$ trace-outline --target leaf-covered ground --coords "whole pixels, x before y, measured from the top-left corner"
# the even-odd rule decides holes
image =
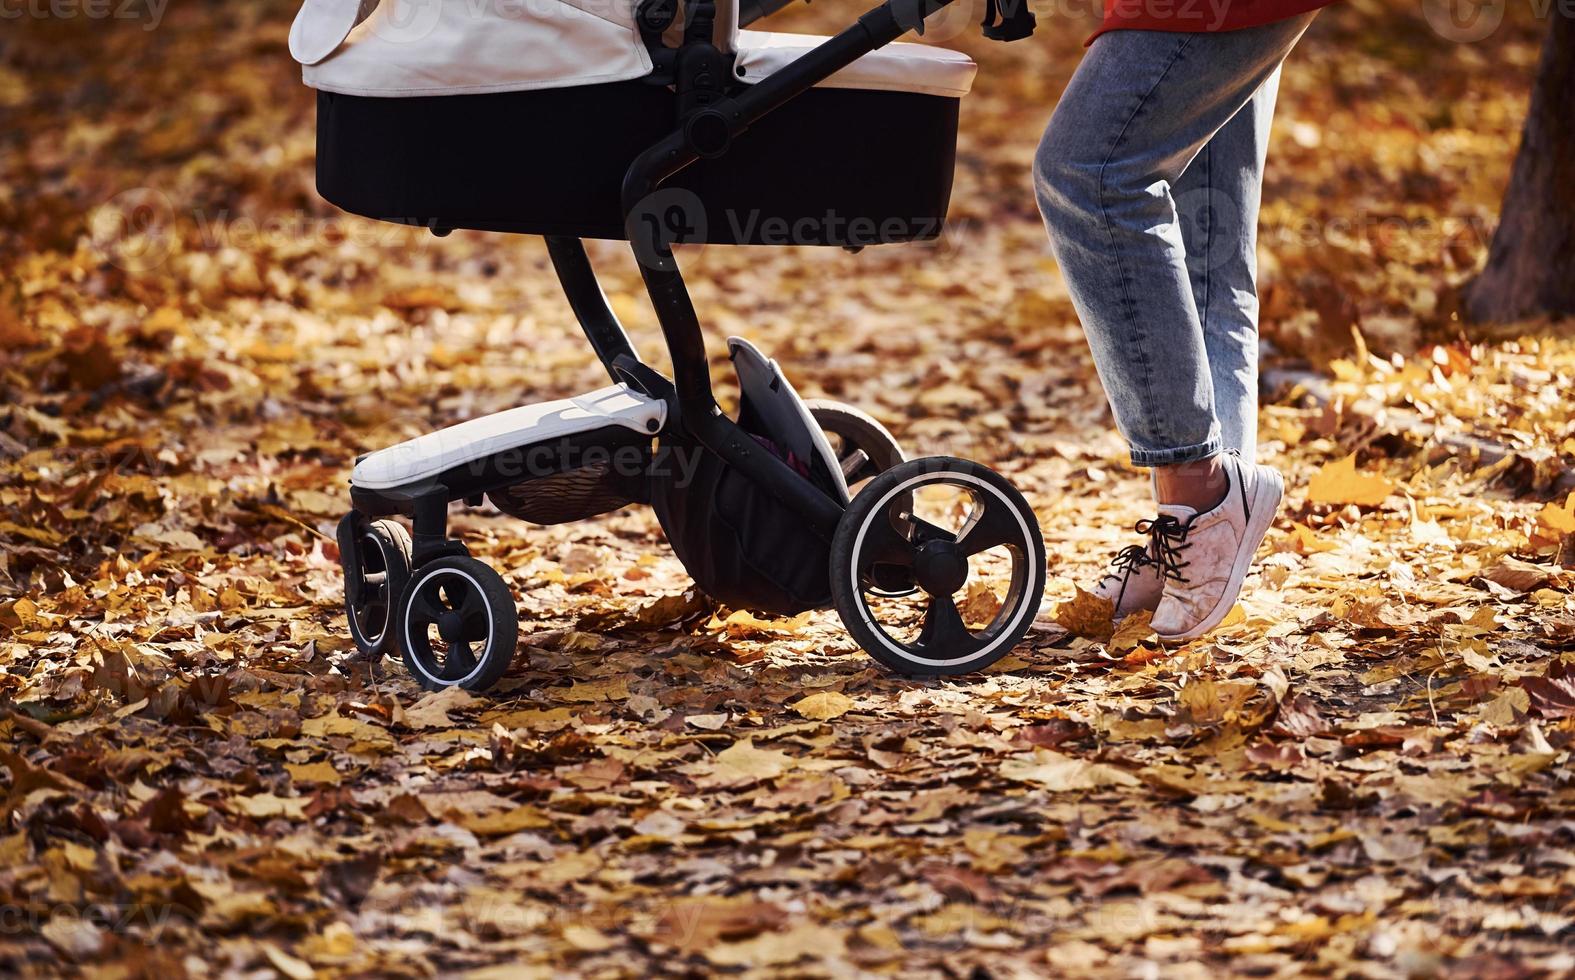
[[[284,50],[291,3],[178,4],[159,21],[20,18],[0,33],[0,575],[0,971],[99,976],[748,972],[937,975],[1560,975],[1574,970],[1575,490],[1575,339],[1544,323],[1463,341],[1450,298],[1482,256],[1516,139],[1541,27],[1516,5],[1501,30],[1475,45],[1440,40],[1411,3],[1350,2],[1323,16],[1288,68],[1265,209],[1265,328],[1275,382],[1263,408],[1264,448],[1294,487],[1233,627],[1181,649],[1159,649],[1136,623],[1114,632],[1083,599],[1035,630],[1033,642],[984,676],[924,684],[883,676],[826,614],[765,622],[698,601],[645,509],[548,530],[469,510],[454,525],[516,592],[524,626],[516,665],[491,698],[422,694],[399,667],[352,664],[331,535],[353,455],[466,417],[603,383],[535,241],[459,233],[446,240],[342,217],[313,194],[313,106]],[[985,69],[965,109],[951,232],[939,246],[833,251],[711,248],[684,256],[719,359],[724,334],[747,334],[780,359],[804,390],[866,406],[918,452],[951,452],[994,464],[1029,493],[1049,541],[1052,600],[1070,600],[1144,513],[1142,475],[1126,465],[1033,209],[1025,168],[1089,22],[1048,14],[1036,40],[994,48],[954,25]],[[654,357],[654,322],[623,248],[595,247],[613,303]],[[787,18],[799,28],[836,26],[856,9],[827,1]]]

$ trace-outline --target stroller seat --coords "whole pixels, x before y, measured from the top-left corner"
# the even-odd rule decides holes
[[[306,82],[318,90],[317,188],[324,198],[354,214],[445,231],[458,228],[586,238],[627,239],[620,186],[632,160],[676,126],[675,99],[660,77],[635,21],[635,0],[588,5],[550,1],[550,16],[532,6],[437,0],[422,7],[426,23],[402,24],[379,7],[357,24],[357,0],[308,0],[290,41]],[[977,66],[964,54],[923,44],[894,43],[866,55],[741,133],[723,158],[701,160],[664,185],[663,207],[677,202],[687,223],[682,241],[722,244],[807,244],[857,246],[937,238],[950,200],[960,99],[970,88]],[[726,30],[736,89],[757,84],[826,40],[820,36]]]

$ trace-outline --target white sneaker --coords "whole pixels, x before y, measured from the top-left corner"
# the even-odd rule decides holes
[[[1134,613],[1141,611],[1153,612],[1159,605],[1163,592],[1164,582],[1159,564],[1154,557],[1150,545],[1132,545],[1120,551],[1112,561],[1107,571],[1089,592],[1113,603],[1113,621],[1118,623]],[[1143,533],[1149,522],[1139,525],[1139,531]]]
[[[1284,492],[1282,476],[1270,467],[1245,463],[1236,455],[1225,457],[1228,486],[1225,499],[1213,509],[1201,514],[1183,505],[1162,505],[1154,530],[1155,554],[1164,583],[1164,593],[1152,618],[1152,628],[1162,640],[1174,642],[1192,640],[1214,629],[1231,611],[1256,553],[1275,517]]]

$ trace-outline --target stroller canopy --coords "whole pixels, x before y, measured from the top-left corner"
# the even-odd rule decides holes
[[[291,30],[289,50],[302,67],[305,84],[320,90],[350,95],[392,97],[477,94],[559,88],[629,80],[649,74],[653,65],[635,22],[636,0],[306,0]],[[925,44],[895,43],[865,56],[824,83],[825,87],[908,92],[959,98],[968,92],[977,67],[966,55]],[[735,69],[741,82],[752,84],[762,80],[824,39],[816,36],[738,30],[737,0],[718,4],[721,44],[738,55]]]

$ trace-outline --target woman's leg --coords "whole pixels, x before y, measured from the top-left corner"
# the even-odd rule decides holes
[[[1116,419],[1136,465],[1153,467],[1160,516],[1145,525],[1150,543],[1124,550],[1093,591],[1112,602],[1117,618],[1147,608],[1158,635],[1181,642],[1211,630],[1228,613],[1282,496],[1279,474],[1220,454],[1231,448],[1250,461],[1256,446],[1256,226],[1267,137],[1281,63],[1314,17],[1310,14],[1266,27],[1209,35],[1122,31],[1098,38],[1064,94],[1036,157],[1036,189],[1046,225]]]
[[[1215,411],[1225,449],[1238,451],[1249,462],[1257,456],[1258,352],[1257,234],[1263,174],[1280,74],[1276,70],[1236,115],[1219,130],[1177,180],[1173,191],[1183,228],[1192,292],[1200,320],[1213,390]]]
[[[1166,467],[1211,459],[1226,447],[1210,362],[1212,350],[1197,301],[1176,199],[1178,184],[1203,149],[1255,99],[1312,20],[1312,14],[1261,27],[1212,35],[1116,30],[1097,39],[1071,81],[1040,144],[1035,166],[1036,190],[1055,253],[1081,319],[1117,423],[1136,465]],[[1220,254],[1245,253],[1246,213]],[[1242,289],[1203,304],[1210,315],[1240,302]],[[1231,184],[1255,183],[1262,166],[1251,173],[1234,173]],[[1241,330],[1221,327],[1214,346],[1226,345]],[[1233,153],[1230,167],[1239,168],[1241,155]],[[1255,317],[1236,309],[1233,320]]]

